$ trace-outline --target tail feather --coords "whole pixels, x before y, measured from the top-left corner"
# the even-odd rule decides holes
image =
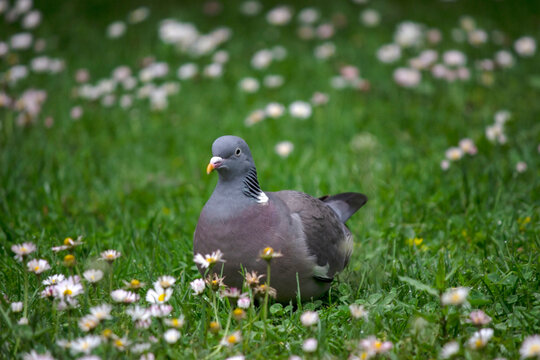
[[[328,195],[318,198],[332,208],[342,222],[344,223],[359,209],[366,203],[368,199],[366,195],[359,193],[347,192],[349,193],[342,193],[330,196]]]

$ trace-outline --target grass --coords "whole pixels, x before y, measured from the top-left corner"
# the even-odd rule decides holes
[[[283,358],[302,354],[302,342],[310,336],[318,340],[318,350],[305,358],[347,358],[357,347],[358,340],[374,335],[395,344],[386,357],[414,359],[437,358],[443,345],[453,339],[464,345],[458,356],[466,359],[503,357],[518,358],[520,344],[528,336],[540,333],[539,182],[539,117],[538,54],[531,58],[516,57],[516,67],[495,71],[493,86],[481,85],[473,60],[492,56],[501,47],[490,44],[478,48],[452,42],[450,33],[464,13],[474,16],[480,28],[503,30],[509,37],[503,48],[511,48],[512,41],[522,35],[538,37],[538,5],[498,2],[489,5],[453,3],[378,2],[369,5],[381,12],[382,24],[371,30],[357,24],[361,6],[348,2],[315,2],[327,22],[336,13],[344,13],[349,23],[331,39],[337,47],[336,56],[324,62],[313,58],[313,49],[322,40],[300,41],[296,35],[296,20],[281,29],[267,25],[262,14],[249,19],[238,14],[238,3],[226,3],[223,13],[216,17],[203,16],[199,2],[151,4],[151,18],[140,24],[128,26],[127,34],[117,41],[105,38],[106,26],[137,6],[132,2],[35,2],[45,20],[34,33],[48,41],[46,54],[66,60],[66,70],[58,75],[33,74],[13,87],[3,84],[3,91],[16,96],[29,87],[47,90],[48,96],[37,122],[23,128],[16,125],[16,111],[0,107],[0,269],[1,317],[0,352],[11,359],[31,350],[50,351],[57,359],[71,356],[55,342],[85,335],[76,324],[92,305],[110,302],[108,272],[93,292],[87,288],[78,309],[58,312],[54,303],[38,296],[43,288],[38,278],[13,258],[12,245],[32,240],[38,247],[35,257],[47,259],[53,268],[40,278],[55,273],[70,274],[105,265],[97,260],[101,251],[114,248],[123,254],[113,265],[112,286],[115,290],[134,277],[146,283],[142,296],[159,275],[170,274],[178,279],[170,301],[175,313],[186,317],[179,341],[171,346],[162,341],[163,324],[155,318],[149,330],[135,330],[122,305],[114,305],[113,318],[96,328],[97,335],[106,328],[135,342],[157,337],[150,350],[159,358],[222,358],[241,353],[248,358]],[[231,348],[219,346],[224,329],[214,336],[205,329],[213,318],[210,302],[191,294],[189,282],[199,277],[192,255],[192,236],[201,208],[212,192],[217,178],[203,174],[214,138],[224,134],[239,134],[250,144],[263,190],[295,189],[317,196],[347,191],[363,191],[371,200],[347,223],[356,237],[354,255],[325,298],[301,304],[270,304],[267,323],[262,322],[262,309],[255,307],[243,322],[230,321],[230,330],[242,330],[243,341]],[[131,109],[109,108],[73,96],[75,71],[82,67],[89,69],[92,83],[109,75],[116,66],[126,64],[136,71],[146,55],[169,63],[171,81],[179,65],[189,61],[208,65],[209,57],[194,59],[162,43],[158,37],[158,22],[168,17],[191,21],[203,32],[226,24],[234,34],[222,47],[231,54],[222,78],[181,81],[181,92],[169,98],[169,108],[160,112],[152,111],[147,100],[136,100]],[[439,50],[457,48],[467,53],[472,74],[471,81],[447,83],[425,75],[418,89],[401,89],[392,80],[393,65],[380,64],[374,55],[379,46],[391,42],[396,23],[409,19],[440,29],[444,37]],[[305,121],[286,116],[247,127],[242,122],[250,112],[274,100],[286,105],[296,100],[308,101],[315,90],[329,93],[330,101]],[[469,350],[465,344],[476,328],[464,321],[471,309],[483,309],[493,320],[494,336],[483,350]],[[369,92],[333,89],[328,82],[346,64],[354,64],[371,84]],[[475,141],[479,153],[454,163],[447,172],[439,169],[445,150],[467,136]],[[254,51],[281,44],[289,51],[286,59],[261,72],[249,66]],[[285,86],[247,94],[238,89],[238,81],[247,75],[260,79],[267,73],[284,75]],[[509,109],[513,118],[506,126],[508,143],[494,146],[483,133],[499,109]],[[85,244],[75,249],[76,268],[65,268],[62,254],[51,251],[67,237],[83,236]],[[470,288],[467,306],[443,307],[438,294],[457,285]],[[9,302],[23,301],[26,275],[28,279],[28,325],[17,325],[20,315],[9,311]],[[122,352],[105,343],[92,352],[104,358],[139,357],[129,350]],[[290,139],[296,148],[285,160],[273,152],[276,142]],[[308,309],[319,312],[320,322],[313,328],[302,327],[299,316]],[[369,312],[368,320],[352,320],[347,306],[361,303]],[[216,311],[223,327],[229,322],[229,301],[218,299]],[[74,105],[82,105],[85,114],[76,122],[68,114]],[[4,21],[0,26],[3,34],[14,34],[20,28]],[[21,51],[16,61],[26,64],[35,54]],[[526,161],[529,170],[521,174],[515,171],[517,161]],[[42,121],[50,115],[55,124],[47,129]],[[7,58],[0,59],[0,72],[9,68]],[[408,245],[413,238],[423,238],[421,245]],[[309,3],[294,2],[297,11]],[[398,64],[405,65],[408,52]]]

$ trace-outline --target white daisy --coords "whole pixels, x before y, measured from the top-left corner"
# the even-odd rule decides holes
[[[50,265],[49,264],[46,260],[42,259],[31,259],[27,264],[28,271],[32,272],[36,274],[40,274],[45,271],[50,269]]]
[[[154,284],[154,286],[159,286],[163,288],[168,288],[174,285],[174,284],[176,280],[174,277],[167,275],[165,275],[158,278],[158,279]]]
[[[205,281],[202,279],[196,279],[190,282],[191,289],[193,290],[193,295],[199,295],[203,293],[205,289],[206,285]]]
[[[443,305],[460,305],[466,302],[469,291],[469,289],[465,287],[458,287],[447,290],[445,293],[443,293],[441,297],[441,301]]]
[[[24,242],[26,243],[15,245],[14,244],[11,248],[12,251],[16,254],[15,257],[18,261],[22,261],[24,257],[25,256],[29,254],[34,252],[36,249],[36,245],[30,242]]]
[[[471,349],[480,349],[485,347],[493,335],[494,331],[490,328],[483,328],[473,334],[473,336],[468,340],[468,344]]]
[[[207,268],[211,267],[218,262],[224,262],[226,261],[221,258],[223,257],[223,253],[218,249],[218,250],[210,254],[203,255],[199,254],[196,254],[194,258],[194,262],[198,264],[203,268]]]
[[[101,337],[94,335],[87,335],[87,336],[73,340],[70,347],[72,352],[75,354],[78,353],[83,353],[88,354],[95,348],[101,344]]]
[[[300,318],[301,322],[303,326],[310,327],[316,325],[319,321],[319,316],[317,312],[308,310],[303,313]]]
[[[92,283],[95,283],[99,281],[103,278],[103,273],[101,270],[97,269],[88,269],[90,270],[86,270],[83,274],[83,276],[88,282]]]
[[[180,333],[178,330],[174,329],[168,329],[163,335],[165,341],[170,344],[175,343],[180,337]]]
[[[536,356],[536,357],[540,358],[540,335],[533,335],[528,337],[523,341],[523,342],[520,348],[520,353],[522,358],[527,358]]]
[[[171,288],[164,289],[163,287],[159,286],[155,286],[155,288],[153,289],[148,290],[147,294],[146,295],[146,301],[147,301],[153,304],[162,304],[167,302],[170,298],[173,292],[173,289]]]
[[[112,306],[108,304],[104,304],[90,308],[90,313],[94,316],[99,320],[102,321],[100,320],[112,319],[111,314]]]
[[[115,250],[107,250],[103,252],[101,252],[100,257],[101,255],[100,259],[103,260],[110,262],[111,262],[120,257],[121,255],[121,253]]]

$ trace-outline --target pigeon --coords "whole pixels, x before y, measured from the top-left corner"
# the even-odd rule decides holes
[[[285,303],[298,298],[303,301],[318,298],[327,292],[335,275],[346,267],[353,248],[352,234],[344,223],[368,201],[365,195],[351,192],[317,198],[301,192],[289,190],[274,192],[265,192],[261,190],[254,161],[247,143],[241,137],[226,135],[215,140],[212,146],[212,157],[207,167],[208,175],[215,170],[219,174],[217,184],[211,196],[202,209],[194,234],[193,254],[210,254],[220,250],[224,262],[218,262],[210,271],[224,277],[224,283],[230,287],[242,288],[245,273],[253,271],[266,276],[267,264],[260,256],[263,249],[271,249],[282,256],[271,259],[270,286],[276,290],[276,301]],[[198,263],[199,271],[203,274],[208,270]]]

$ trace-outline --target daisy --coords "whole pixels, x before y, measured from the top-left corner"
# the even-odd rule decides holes
[[[180,333],[178,330],[174,329],[170,329],[166,331],[165,332],[163,335],[165,341],[170,344],[175,343],[180,337]]]
[[[292,17],[292,11],[289,7],[285,6],[279,6],[274,8],[267,13],[266,18],[269,24],[277,26],[281,26],[285,25],[289,23]]]
[[[302,345],[302,350],[307,353],[312,353],[316,351],[318,346],[318,343],[316,339],[314,338],[309,338],[305,340]]]
[[[251,301],[249,297],[245,296],[241,297],[240,297],[237,302],[237,306],[242,309],[246,309],[250,307]]]
[[[183,327],[184,323],[185,323],[185,319],[183,315],[182,315],[177,318],[168,319],[164,319],[164,323],[168,326],[174,327],[175,328],[179,328]]]
[[[63,245],[55,247],[52,248],[53,251],[57,252],[62,250],[71,249],[79,245],[83,244],[82,240],[81,242],[82,236],[78,236],[77,240],[73,240],[72,238],[68,237],[64,239],[63,244]]]
[[[153,304],[162,304],[168,301],[173,293],[173,289],[169,288],[165,289],[162,287],[158,285],[153,289],[148,290],[147,294],[146,295],[146,301],[147,301]]]
[[[106,250],[106,251],[100,253],[101,258],[99,259],[104,260],[109,262],[113,262],[113,261],[121,256],[121,253],[115,250]]]
[[[267,292],[270,297],[275,298],[277,294],[277,290],[265,284],[261,284],[255,288],[255,293],[260,296],[264,296]]]
[[[521,161],[516,164],[516,170],[518,173],[522,173],[526,171],[527,169],[527,163]]]
[[[263,249],[259,255],[260,258],[267,261],[271,261],[274,258],[280,257],[283,255],[279,252],[275,252],[273,248],[271,247],[267,247]]]
[[[40,293],[40,297],[43,298],[51,298],[55,296],[56,292],[55,286],[53,285],[49,286],[48,286]]]
[[[258,286],[260,283],[260,279],[265,276],[264,274],[258,275],[256,271],[252,271],[245,274],[245,278],[247,285],[253,288]]]
[[[401,48],[399,45],[395,44],[386,44],[379,48],[376,55],[379,61],[383,63],[391,63],[395,62],[401,58]]]
[[[369,353],[374,354],[379,354],[387,352],[393,347],[392,343],[388,341],[383,342],[372,336],[369,337],[360,341],[360,346]]]
[[[325,60],[335,55],[336,51],[336,47],[334,43],[330,42],[326,42],[314,48],[314,57],[320,60]]]
[[[119,289],[111,292],[111,296],[113,300],[113,301],[121,303],[132,303],[136,302],[140,299],[139,295],[133,292],[124,290],[123,289]]]
[[[292,142],[288,141],[284,141],[277,143],[274,149],[277,154],[281,157],[284,158],[288,157],[293,150],[294,149],[294,145]]]
[[[198,68],[196,64],[192,63],[187,63],[182,65],[178,68],[177,75],[179,79],[184,80],[190,79],[196,76],[198,72]]]
[[[465,287],[456,287],[458,288],[453,288],[446,291],[441,297],[441,301],[443,305],[460,305],[465,303],[469,292],[469,289]]]
[[[86,270],[83,274],[83,276],[88,282],[92,283],[95,283],[99,281],[103,278],[103,273],[101,270],[97,269],[88,269],[90,270]]]
[[[457,147],[452,147],[448,149],[447,149],[445,153],[445,157],[449,160],[452,161],[456,161],[461,159],[463,155],[463,151],[461,148]]]
[[[241,331],[237,331],[225,337],[221,340],[221,344],[227,346],[232,346],[242,341]]]
[[[399,85],[406,88],[412,88],[417,86],[420,82],[422,77],[420,72],[417,69],[411,68],[400,67],[395,70],[393,74],[394,81]]]
[[[265,114],[270,118],[277,118],[281,117],[284,113],[285,112],[285,108],[282,104],[273,102],[275,103],[269,103],[265,108]]]
[[[234,309],[232,314],[234,318],[238,321],[239,321],[245,318],[246,314],[246,313],[243,309],[238,307]]]
[[[254,93],[258,91],[260,87],[259,81],[256,79],[251,77],[247,77],[239,81],[239,86],[241,90],[247,93]]]
[[[87,332],[97,327],[100,321],[96,316],[92,315],[87,315],[79,319],[78,324],[79,328],[83,331]]]
[[[224,286],[223,282],[224,278],[219,276],[215,273],[212,274],[207,276],[205,280],[206,284],[214,291],[218,291],[220,288]]]
[[[204,279],[196,279],[191,282],[190,283],[191,288],[193,291],[193,295],[199,295],[203,293],[206,286],[205,283]]]
[[[124,22],[120,21],[118,21],[111,23],[107,28],[107,36],[112,39],[115,39],[121,37],[126,31],[127,26]]]
[[[56,297],[62,300],[72,299],[83,292],[83,288],[76,277],[70,277],[65,280],[58,283],[55,287]]]
[[[481,310],[474,310],[476,311],[472,311],[469,315],[469,319],[467,321],[473,324],[478,326],[485,325],[491,322],[492,319],[485,312]]]
[[[27,263],[27,267],[29,271],[34,273],[36,274],[40,274],[45,271],[50,269],[50,265],[49,264],[46,260],[42,259],[32,259]]]
[[[422,26],[416,22],[406,21],[399,24],[398,25],[394,35],[394,41],[399,45],[404,48],[416,46],[420,45],[423,39],[423,33]]]
[[[474,333],[472,337],[468,340],[468,344],[471,349],[480,349],[485,347],[493,335],[494,331],[490,328],[484,328]]]
[[[365,9],[360,15],[360,20],[363,25],[367,27],[373,27],[377,26],[380,22],[380,14],[376,10],[370,9]]]
[[[217,250],[209,255],[207,254],[203,257],[201,254],[197,254],[194,258],[194,262],[199,264],[203,268],[210,268],[213,266],[218,262],[224,262],[226,261],[221,258],[223,257],[223,253],[219,250]]]
[[[362,318],[367,319],[368,315],[368,313],[364,308],[364,306],[356,304],[352,304],[348,306],[352,317],[356,319],[358,319]]]
[[[523,341],[523,342],[520,349],[520,353],[522,358],[527,358],[536,356],[536,357],[540,358],[540,335],[533,335],[528,337]]]
[[[240,297],[240,296],[244,296],[247,294],[242,294],[240,290],[237,288],[234,287],[230,288],[226,288],[223,292],[222,290],[221,296],[233,299],[236,299]]]
[[[132,321],[144,320],[149,319],[151,315],[149,311],[147,309],[142,307],[138,305],[133,306],[135,307],[131,307],[126,310],[126,314],[132,317]]]
[[[269,74],[271,75],[266,75],[263,79],[263,85],[268,88],[277,88],[283,85],[284,84],[284,80],[283,76],[279,75],[273,75]]]
[[[118,350],[123,351],[131,344],[131,341],[128,340],[127,337],[121,337],[123,338],[118,338],[114,339],[113,344]]]
[[[302,325],[306,327],[310,327],[317,324],[319,321],[319,316],[317,312],[313,311],[305,311],[301,316],[300,318]]]
[[[515,51],[521,56],[524,57],[530,57],[534,55],[536,51],[536,43],[535,39],[529,36],[524,36],[515,41],[514,46]]]
[[[129,13],[128,16],[128,22],[131,24],[136,24],[141,22],[147,19],[150,13],[150,11],[148,7],[142,6],[138,8],[137,8]]]
[[[450,358],[458,352],[460,348],[459,344],[455,341],[453,341],[446,343],[442,348],[440,354],[441,359],[446,359]]]
[[[38,353],[34,350],[32,350],[28,353],[24,353],[22,356],[23,360],[54,360],[54,357],[49,353],[51,352],[47,351],[46,352],[42,354]]]
[[[174,285],[174,284],[176,280],[174,277],[166,275],[159,277],[158,279],[154,284],[155,287],[159,286],[166,289]]]
[[[30,242],[27,242],[22,244],[16,245],[12,245],[11,250],[16,254],[15,257],[18,261],[23,261],[24,256],[34,252],[36,249],[36,245]]]
[[[171,305],[165,304],[152,304],[148,310],[151,316],[154,317],[159,317],[157,318],[164,317],[170,315],[173,309]]]
[[[83,353],[88,354],[95,348],[101,344],[101,337],[94,335],[87,335],[87,336],[73,340],[70,345],[71,350],[74,354],[82,352]]]
[[[102,321],[100,320],[112,319],[111,314],[112,306],[108,304],[104,304],[90,308],[90,313],[94,316],[99,320]]]
[[[146,351],[150,349],[151,348],[151,344],[149,343],[140,343],[132,345],[131,350],[134,353],[141,353]]]
[[[258,109],[252,112],[248,115],[244,121],[245,126],[251,126],[264,120],[266,116],[266,114],[264,110]]]
[[[46,279],[42,281],[43,285],[55,285],[59,283],[60,282],[65,280],[65,276],[62,274],[56,274],[51,276],[50,276]]]
[[[137,279],[133,279],[130,281],[123,281],[123,282],[127,289],[137,290],[146,285],[146,283],[142,282]]]
[[[14,302],[10,304],[11,311],[15,313],[21,312],[23,309],[23,303],[21,302]]]

